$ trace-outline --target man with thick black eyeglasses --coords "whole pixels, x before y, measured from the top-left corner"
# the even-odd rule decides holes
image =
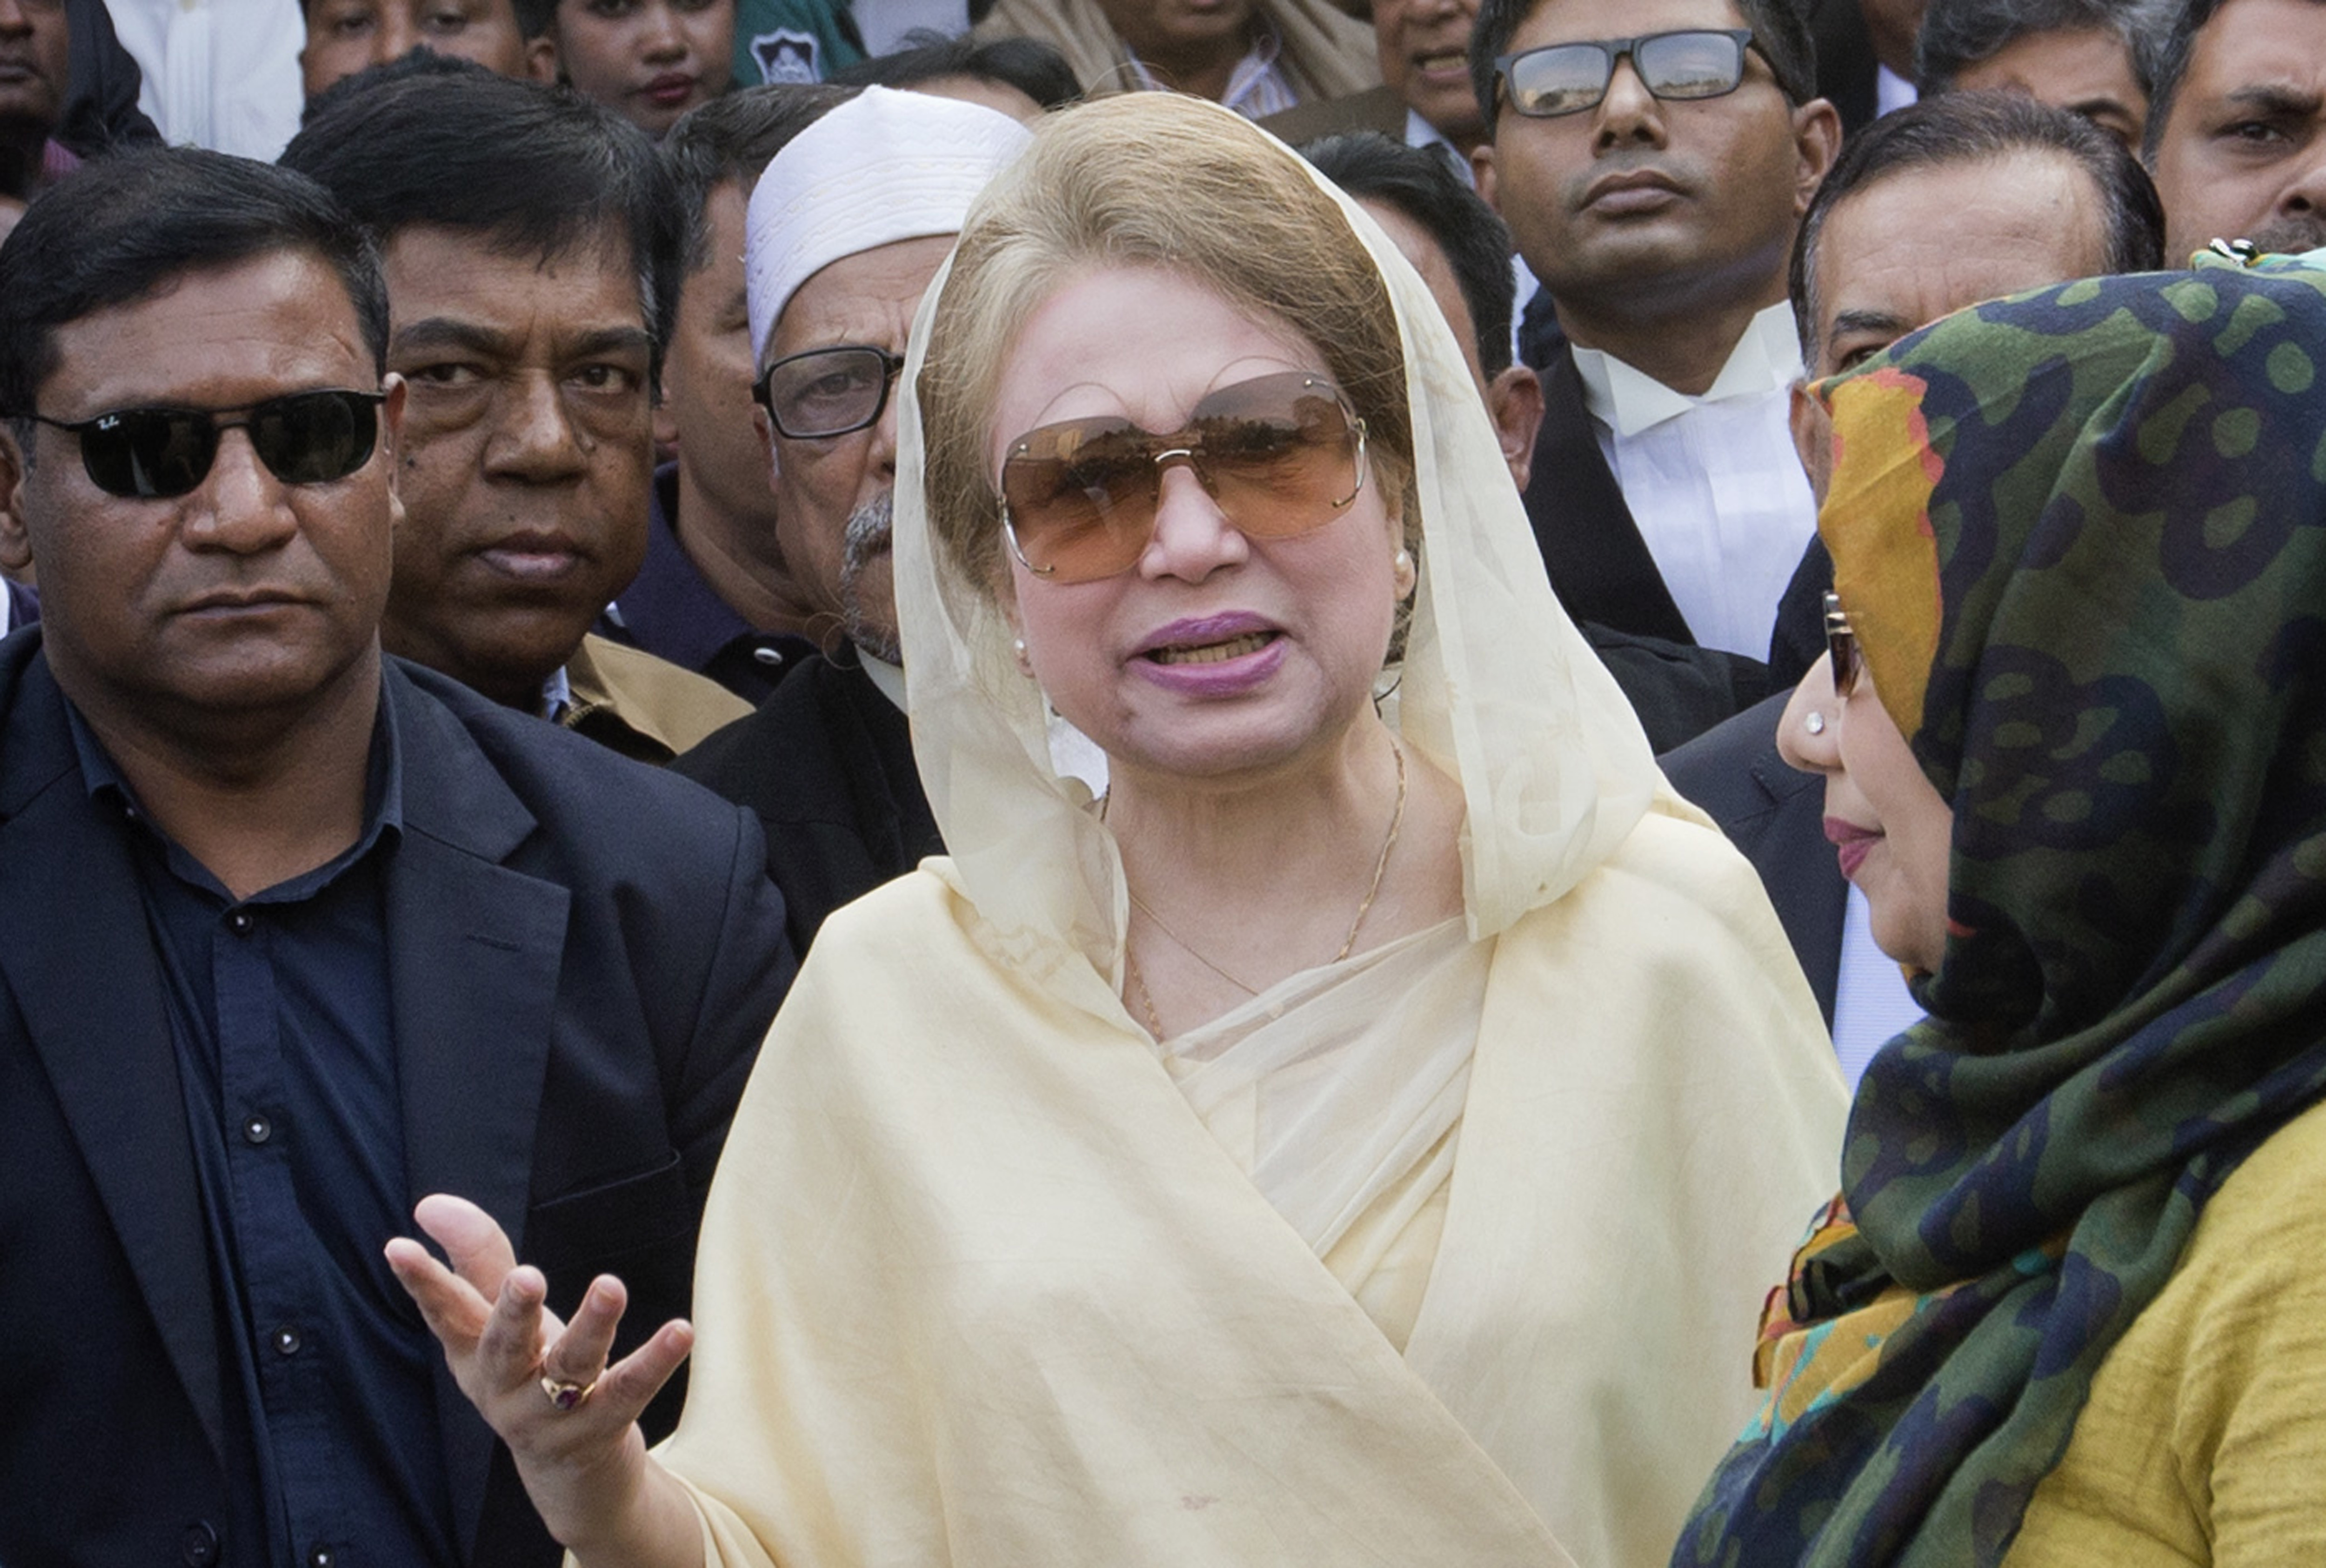
[[[385,363],[389,311],[372,242],[317,185],[275,167],[199,151],[159,150],[93,162],[35,202],[0,258],[0,566],[38,571],[45,618],[0,640],[0,1563],[547,1566],[559,1554],[385,1265],[382,1248],[432,1191],[482,1194],[567,1311],[600,1270],[619,1267],[644,1322],[686,1311],[700,1206],[752,1057],[794,968],[756,822],[693,785],[620,758],[380,649],[411,390]]]
[[[1778,602],[1813,528],[1813,507],[1786,429],[1790,385],[1801,368],[1786,299],[1786,264],[1795,226],[1839,144],[1834,109],[1814,95],[1811,45],[1796,8],[1773,0],[1484,0],[1472,42],[1470,68],[1491,140],[1473,156],[1482,191],[1498,209],[1554,307],[1562,339],[1541,363],[1546,412],[1526,499],[1548,570],[1571,615],[1617,630],[1765,660]]]
[[[971,201],[1028,135],[1016,120],[978,105],[875,87],[829,108],[776,151],[749,196],[744,256],[756,418],[774,496],[780,552],[803,599],[818,608],[825,654],[806,660],[753,714],[714,735],[674,765],[678,771],[757,811],[768,837],[769,873],[784,890],[795,944],[804,951],[826,914],[944,849],[911,754],[889,548],[901,374],[914,311],[949,249]]]

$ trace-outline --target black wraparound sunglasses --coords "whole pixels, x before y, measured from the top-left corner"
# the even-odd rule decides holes
[[[383,392],[332,389],[289,394],[237,410],[208,411],[160,407],[122,408],[74,422],[32,414],[32,420],[77,436],[86,475],[101,491],[132,498],[170,498],[191,493],[209,477],[224,431],[243,429],[261,461],[282,482],[293,485],[326,483],[347,477],[367,465],[376,449]]]

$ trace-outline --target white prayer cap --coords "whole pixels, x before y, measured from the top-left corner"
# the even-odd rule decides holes
[[[749,319],[755,357],[764,356],[775,321],[795,292],[817,271],[841,258],[898,241],[958,233],[974,197],[1031,138],[1020,122],[984,107],[921,93],[871,87],[822,116],[781,148],[764,172],[749,200],[746,262]]]

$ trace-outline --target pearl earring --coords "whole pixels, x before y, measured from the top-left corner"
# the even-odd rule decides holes
[[[1803,724],[1805,730],[1811,736],[1821,736],[1827,728],[1826,717],[1820,711],[1811,710],[1804,718]]]
[[[1021,673],[1029,679],[1033,676],[1027,644],[1021,636],[1013,639],[1011,645],[1015,662]]]
[[[1400,546],[1394,554],[1392,562],[1393,579],[1397,591],[1397,597],[1401,599],[1412,593],[1418,582],[1418,569],[1413,556],[1408,548]]]

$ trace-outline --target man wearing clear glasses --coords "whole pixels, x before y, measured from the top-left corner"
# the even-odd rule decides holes
[[[1831,105],[1814,97],[1812,50],[1800,15],[1774,0],[1484,0],[1472,42],[1471,70],[1492,139],[1473,156],[1482,190],[1508,221],[1520,252],[1552,301],[1565,340],[1541,366],[1547,411],[1527,500],[1549,572],[1571,614],[1625,632],[1766,658],[1777,604],[1814,526],[1813,506],[1787,432],[1788,388],[1801,368],[1784,286],[1795,226],[1838,149],[1840,125]]]
[[[412,398],[385,361],[390,312],[375,252],[358,224],[314,183],[271,165],[183,149],[98,160],[35,202],[0,258],[0,567],[38,569],[46,617],[0,641],[0,1562],[325,1568],[373,1563],[546,1568],[560,1554],[388,1273],[382,1248],[430,1192],[480,1192],[568,1311],[598,1272],[619,1266],[644,1323],[687,1310],[700,1209],[749,1067],[793,970],[756,822],[689,784],[623,760],[380,649]]]
[[[769,873],[785,893],[795,943],[804,951],[825,914],[943,849],[915,767],[904,711],[904,674],[889,566],[889,524],[896,469],[898,383],[913,316],[976,194],[1028,138],[1018,121],[977,105],[874,87],[828,111],[777,151],[751,194],[747,215],[745,262],[750,339],[758,348],[755,399],[776,500],[777,533],[784,562],[838,635],[758,710],[678,760],[678,771],[757,811],[768,835]]]

